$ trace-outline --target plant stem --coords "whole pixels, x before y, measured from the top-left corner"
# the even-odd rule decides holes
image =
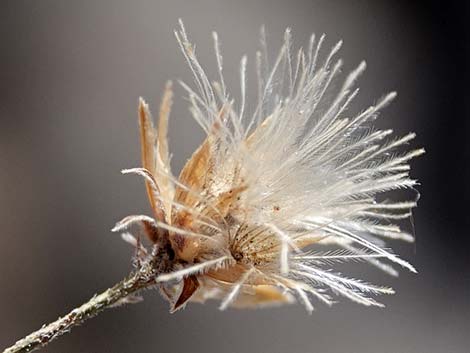
[[[106,309],[116,304],[130,295],[155,284],[154,275],[154,271],[151,264],[146,264],[137,271],[132,273],[125,279],[98,295],[94,295],[90,300],[79,307],[74,309],[64,316],[21,339],[12,346],[4,350],[3,353],[24,353],[33,351],[42,348],[60,336],[68,332],[74,327],[95,316]]]

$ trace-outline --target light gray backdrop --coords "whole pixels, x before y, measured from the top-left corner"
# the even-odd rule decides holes
[[[311,32],[327,34],[327,47],[342,39],[345,43],[341,52],[347,72],[365,58],[369,64],[366,74],[360,79],[361,94],[353,108],[362,109],[388,91],[398,90],[398,100],[383,113],[379,127],[394,127],[398,134],[416,130],[418,137],[413,146],[425,146],[429,153],[413,163],[413,176],[423,181],[421,207],[414,213],[417,245],[398,245],[398,250],[421,271],[417,276],[404,271],[398,280],[368,269],[359,273],[373,282],[392,285],[399,294],[381,299],[388,305],[385,309],[366,308],[344,301],[330,309],[317,302],[315,314],[308,316],[300,305],[256,311],[218,311],[216,305],[192,305],[172,316],[157,292],[145,292],[145,302],[108,311],[51,345],[45,352],[169,352],[376,353],[464,353],[469,339],[469,279],[464,237],[469,232],[453,213],[455,192],[463,204],[467,187],[456,188],[464,173],[445,163],[462,157],[459,150],[449,148],[466,128],[453,108],[462,104],[448,75],[458,84],[464,72],[454,68],[463,62],[449,60],[461,39],[446,37],[451,17],[440,18],[439,9],[391,1],[306,1],[298,0],[226,1],[2,1],[0,16],[0,339],[1,348],[69,310],[122,278],[130,269],[131,249],[109,230],[124,215],[149,212],[143,182],[137,177],[120,175],[119,170],[140,165],[136,109],[138,97],[142,94],[156,112],[166,79],[192,80],[172,33],[182,16],[202,62],[215,79],[215,60],[212,49],[211,30],[218,30],[222,43],[227,79],[236,96],[238,89],[238,64],[242,54],[248,54],[249,71],[248,84],[254,86],[253,65],[260,25],[265,23],[272,52],[279,47],[284,29],[292,26],[295,46],[305,44]],[[204,136],[189,115],[183,90],[178,86],[170,124],[170,143],[177,172]],[[456,124],[450,132],[447,124]],[[444,178],[453,173],[456,179]]]

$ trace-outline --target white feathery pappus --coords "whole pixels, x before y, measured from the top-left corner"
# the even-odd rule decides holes
[[[264,30],[261,35],[261,49],[256,55],[258,102],[249,115],[246,108],[246,57],[242,58],[240,66],[241,97],[238,105],[228,94],[223,77],[223,61],[217,34],[213,33],[218,75],[218,82],[210,82],[197,58],[181,21],[175,34],[194,77],[195,89],[181,82],[189,96],[190,112],[208,136],[186,163],[178,178],[171,173],[167,137],[168,122],[172,99],[171,82],[167,85],[160,108],[158,125],[154,126],[147,104],[141,99],[138,110],[142,150],[142,167],[122,171],[144,177],[153,216],[128,216],[115,226],[114,231],[123,231],[135,224],[140,225],[153,245],[150,251],[127,232],[122,236],[136,247],[138,262],[153,259],[158,266],[156,281],[162,293],[170,302],[172,312],[190,302],[203,302],[209,299],[219,300],[221,310],[230,307],[253,307],[301,302],[310,313],[313,309],[312,298],[331,306],[334,294],[368,306],[383,306],[374,297],[379,294],[392,294],[392,289],[343,276],[333,269],[336,263],[362,261],[393,275],[397,275],[394,264],[416,272],[413,266],[386,248],[386,240],[414,241],[413,236],[401,229],[396,222],[410,217],[417,200],[381,201],[379,195],[398,189],[412,188],[418,183],[409,176],[409,160],[423,153],[424,149],[402,150],[415,137],[413,133],[391,140],[392,130],[375,130],[370,125],[382,109],[394,99],[396,92],[389,93],[358,114],[349,113],[348,107],[359,92],[354,83],[367,67],[364,61],[338,84],[342,61],[335,58],[341,46],[341,41],[324,55],[322,49],[324,35],[318,38],[312,35],[307,48],[292,54],[290,29],[286,30],[283,44],[273,64],[269,65]]]

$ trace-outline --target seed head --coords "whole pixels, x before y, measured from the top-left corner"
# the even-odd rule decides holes
[[[143,167],[122,171],[144,176],[153,216],[128,216],[116,225],[115,231],[124,230],[134,223],[140,224],[153,245],[149,252],[127,232],[123,237],[137,248],[138,263],[152,260],[158,268],[157,284],[175,311],[190,301],[221,300],[220,308],[274,305],[300,301],[310,313],[313,309],[312,298],[331,305],[333,301],[331,293],[365,305],[383,306],[373,298],[378,294],[392,294],[392,288],[373,285],[341,275],[333,268],[340,262],[362,261],[393,275],[397,274],[392,263],[416,272],[413,266],[386,248],[387,240],[413,241],[413,236],[402,230],[396,223],[410,217],[417,200],[382,201],[384,193],[398,189],[413,188],[417,182],[409,177],[409,160],[423,153],[423,149],[403,151],[403,146],[415,137],[413,133],[391,139],[392,130],[376,130],[370,124],[395,97],[395,92],[387,94],[362,112],[354,114],[347,110],[358,93],[355,83],[367,66],[364,61],[338,84],[342,60],[335,58],[343,42],[337,43],[329,53],[323,54],[324,35],[317,39],[313,34],[307,48],[291,55],[291,30],[286,30],[283,44],[273,64],[269,66],[264,29],[261,38],[261,49],[256,55],[258,101],[250,111],[246,105],[246,56],[240,62],[241,97],[238,104],[228,93],[223,76],[222,58],[217,33],[213,34],[219,81],[211,83],[196,56],[181,20],[175,35],[194,77],[196,90],[181,82],[188,94],[192,116],[206,133],[206,138],[188,161],[178,177],[172,176],[167,139],[168,118],[172,101],[171,82],[167,85],[160,110],[158,126],[154,127],[148,107],[141,99],[139,111]]]

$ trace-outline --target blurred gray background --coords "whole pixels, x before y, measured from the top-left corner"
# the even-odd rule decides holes
[[[372,270],[359,271],[372,282],[391,285],[399,292],[394,296],[380,298],[388,305],[385,309],[369,309],[343,300],[330,310],[317,302],[315,314],[308,316],[300,305],[255,311],[218,311],[216,305],[191,305],[172,316],[157,292],[145,292],[145,302],[108,311],[52,344],[44,352],[137,352],[404,353],[464,353],[469,351],[470,313],[469,228],[468,145],[469,122],[468,93],[468,7],[461,2],[352,1],[276,0],[248,1],[0,1],[0,347],[4,347],[118,281],[129,272],[132,249],[109,230],[124,215],[149,212],[143,182],[137,177],[119,175],[121,169],[140,165],[136,109],[138,96],[145,97],[156,112],[166,79],[192,80],[172,33],[182,16],[203,64],[215,78],[215,60],[212,50],[211,31],[216,29],[222,41],[226,75],[234,93],[238,92],[238,64],[242,54],[248,54],[249,65],[253,65],[260,25],[265,23],[272,52],[279,47],[284,29],[291,25],[296,46],[304,44],[311,32],[326,33],[329,47],[342,38],[345,43],[340,55],[346,60],[345,72],[366,58],[369,68],[360,81],[361,93],[354,107],[360,110],[391,89],[399,92],[398,100],[383,113],[379,127],[393,127],[399,135],[413,130],[419,134],[413,146],[426,146],[427,154],[414,162],[412,175],[422,181],[420,206],[413,216],[417,240],[415,245],[397,245],[397,250],[418,267],[419,275],[404,272],[397,280]],[[178,172],[203,135],[190,116],[182,89],[177,86],[170,135],[174,171]],[[252,73],[247,84],[255,84]]]

